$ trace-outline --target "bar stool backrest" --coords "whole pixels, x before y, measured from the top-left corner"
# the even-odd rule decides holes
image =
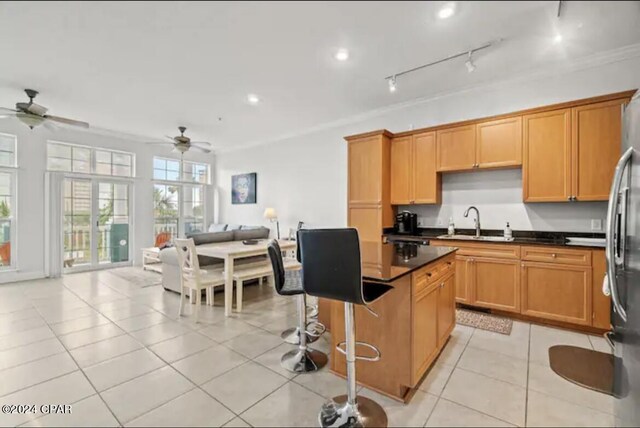
[[[366,304],[363,294],[360,247],[358,233],[355,228],[345,228],[343,229],[302,229],[298,231],[297,236],[301,259],[304,291],[309,295],[356,304]]]
[[[285,283],[285,272],[281,249],[276,239],[269,241],[267,250],[272,266],[274,278],[275,288],[278,294],[283,294],[282,290]]]

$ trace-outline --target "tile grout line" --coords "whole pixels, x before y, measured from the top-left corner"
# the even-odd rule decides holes
[[[527,347],[528,345],[527,354],[527,374],[525,394],[525,412],[524,427],[528,426],[528,418],[529,396],[529,375],[531,360],[530,362],[531,355],[530,357],[531,351],[531,333],[532,331],[531,324],[529,324],[529,330],[528,339]]]

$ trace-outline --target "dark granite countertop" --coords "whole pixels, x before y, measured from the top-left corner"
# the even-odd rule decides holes
[[[472,241],[479,242],[508,244],[531,245],[547,245],[575,247],[598,248],[604,248],[604,243],[573,243],[568,241],[568,238],[580,238],[605,239],[605,233],[563,232],[537,231],[518,231],[514,230],[513,235],[514,239],[511,241],[498,242],[492,241]],[[390,240],[395,240],[399,239],[408,240],[414,240],[422,244],[430,239],[437,239],[438,236],[447,234],[447,229],[441,228],[420,228],[417,235],[396,235],[391,227],[384,231],[385,236]],[[503,236],[503,230],[482,230],[482,236]],[[456,229],[456,234],[461,235],[475,235],[475,229]],[[461,242],[457,241],[452,240],[452,242]]]
[[[400,243],[375,244],[367,248],[367,244],[361,242],[363,269],[362,274],[364,280],[383,282],[392,282],[412,272],[455,252],[457,249],[454,247],[435,247],[412,244]]]

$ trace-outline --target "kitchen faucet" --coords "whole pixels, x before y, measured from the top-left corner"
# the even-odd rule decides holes
[[[464,218],[468,217],[470,209],[471,210],[475,210],[476,215],[476,219],[474,219],[476,232],[476,237],[480,237],[481,236],[481,232],[480,217],[479,210],[474,206],[470,206],[464,213]]]

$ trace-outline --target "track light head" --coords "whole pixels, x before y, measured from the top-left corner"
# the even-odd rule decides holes
[[[472,56],[473,51],[469,51],[467,60],[465,63],[468,73],[472,73],[476,68],[475,64],[473,63]]]
[[[388,79],[389,89],[389,91],[392,93],[396,91],[397,87],[396,86],[396,77],[395,75]]]

